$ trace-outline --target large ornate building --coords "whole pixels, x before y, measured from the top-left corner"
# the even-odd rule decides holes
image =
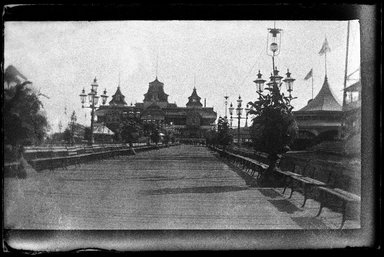
[[[121,125],[124,120],[134,117],[140,118],[144,122],[150,122],[158,124],[160,128],[171,127],[177,138],[182,139],[203,138],[206,132],[214,127],[217,114],[212,107],[207,107],[201,103],[201,99],[198,95],[195,87],[192,93],[188,100],[185,107],[179,107],[174,103],[168,103],[168,95],[164,91],[164,84],[156,78],[154,81],[150,82],[147,93],[144,94],[144,99],[142,103],[137,103],[134,105],[127,105],[127,104],[119,86],[108,105],[102,106],[96,111],[97,121],[104,124],[115,133],[119,133],[121,129]]]

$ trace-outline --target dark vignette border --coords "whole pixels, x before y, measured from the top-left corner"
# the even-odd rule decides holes
[[[260,3],[212,3],[206,2],[198,4],[177,3],[157,4],[124,3],[119,1],[105,3],[96,1],[85,3],[51,4],[47,1],[39,1],[39,4],[15,5],[10,1],[3,8],[2,21],[30,21],[125,20],[275,20],[338,20],[359,19],[361,26],[361,69],[363,89],[362,122],[362,196],[361,229],[340,231],[330,230],[323,231],[311,230],[300,231],[288,230],[194,230],[190,231],[180,230],[161,230],[157,231],[123,230],[116,231],[102,230],[72,230],[68,231],[56,230],[3,230],[3,251],[32,253],[58,251],[68,251],[77,252],[77,249],[100,249],[116,251],[191,250],[212,250],[319,249],[353,247],[377,249],[381,231],[379,203],[381,172],[381,163],[377,162],[377,154],[381,149],[381,120],[379,116],[381,109],[381,80],[379,69],[381,64],[380,33],[380,4],[372,5],[322,3],[314,3],[302,4],[289,2],[272,4]]]

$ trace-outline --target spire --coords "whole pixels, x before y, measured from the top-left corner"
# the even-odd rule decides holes
[[[156,65],[156,79],[154,80],[157,80],[158,76],[158,58],[159,52],[158,54],[158,50],[157,48],[157,52]]]
[[[119,76],[118,87],[120,87],[120,70],[119,72]]]
[[[328,81],[327,75],[325,75],[324,80],[322,87],[316,97],[307,104],[306,106],[299,110],[300,111],[341,111],[342,108],[334,96],[330,87]]]

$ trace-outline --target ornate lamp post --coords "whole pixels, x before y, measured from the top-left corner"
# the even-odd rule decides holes
[[[98,86],[96,77],[91,85],[91,90],[88,94],[88,98],[89,106],[83,106],[86,102],[87,98],[87,94],[85,93],[85,89],[83,88],[82,92],[80,95],[82,106],[82,108],[90,108],[91,110],[91,126],[90,131],[91,129],[90,142],[91,146],[94,142],[93,128],[94,122],[95,111],[97,107],[100,96],[97,95],[97,90]],[[106,102],[108,97],[107,95],[106,88],[101,96],[102,100],[102,104],[105,105]]]
[[[231,103],[229,108],[227,109],[229,109],[230,119],[230,128],[232,128],[233,114],[234,108],[232,103]]]
[[[240,94],[239,97],[237,101],[237,108],[235,109],[232,104],[231,102],[229,110],[230,116],[231,126],[232,128],[233,113],[234,115],[233,111],[236,110],[236,114],[235,118],[238,119],[237,134],[237,142],[239,147],[240,145],[240,122],[242,118],[243,120],[242,113],[243,110],[242,105],[242,101]]]
[[[228,100],[228,96],[224,96],[225,100],[225,117],[223,118],[227,119],[227,110]]]
[[[246,114],[246,118],[245,127],[249,127],[248,126],[247,122],[250,108],[249,109],[249,104],[247,104],[245,110]]]
[[[266,81],[263,79],[260,70],[257,75],[257,79],[254,81],[256,85],[256,91],[258,95],[258,101],[248,103],[252,106],[250,113],[256,115],[253,120],[253,125],[257,132],[255,140],[259,149],[269,154],[269,171],[262,176],[263,183],[273,185],[274,179],[273,171],[281,154],[289,150],[289,148],[297,134],[297,124],[291,112],[293,108],[290,103],[292,99],[296,99],[292,95],[294,78],[291,77],[291,73],[287,70],[285,79],[279,75],[279,71],[275,65],[275,56],[279,55],[281,46],[281,31],[283,30],[274,27],[268,29],[267,50],[267,55],[272,56],[272,71],[265,88],[264,85]],[[282,83],[286,83],[286,89],[289,95],[285,97],[281,90]],[[276,126],[277,122],[281,125]]]
[[[238,141],[238,145],[240,148],[240,120],[243,118],[241,117],[243,108],[242,107],[242,100],[240,94],[239,97],[237,101],[238,103],[236,110],[237,114],[238,124],[237,133],[238,131],[238,138],[237,143]]]

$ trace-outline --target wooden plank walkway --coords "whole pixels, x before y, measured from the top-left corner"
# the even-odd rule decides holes
[[[150,229],[299,229],[318,229],[337,228],[340,222],[340,214],[325,210],[321,217],[315,217],[319,203],[309,200],[304,210],[298,207],[302,201],[301,195],[295,193],[291,200],[278,193],[280,189],[249,187],[233,168],[219,159],[215,154],[204,147],[185,145],[140,153],[133,156],[121,156],[114,159],[101,160],[93,163],[84,164],[79,167],[70,166],[68,170],[45,171],[37,173],[30,169],[26,179],[4,178],[4,227],[16,229],[100,229],[123,230]],[[344,225],[356,228],[358,222]]]

